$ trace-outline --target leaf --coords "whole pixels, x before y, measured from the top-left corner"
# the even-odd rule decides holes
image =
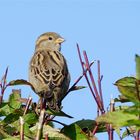
[[[138,117],[136,115],[129,113],[125,112],[122,110],[119,111],[109,112],[105,114],[98,117],[97,117],[96,121],[99,123],[104,123],[102,122],[106,123],[114,125],[113,126],[113,128],[119,128],[124,126],[128,126],[133,125],[129,122],[136,120],[138,120]]]
[[[12,137],[3,139],[4,140],[18,140],[20,139],[15,137]]]
[[[136,104],[138,105],[134,104],[136,105],[130,107],[124,110],[125,112],[136,115],[140,115],[140,104]]]
[[[123,132],[122,136],[122,140],[123,139],[128,136],[133,135],[136,131],[136,127],[134,126],[133,126],[126,128],[127,129]]]
[[[17,130],[17,129],[9,125],[8,125],[4,127],[4,131],[8,134],[12,136]]]
[[[69,92],[82,89],[87,87],[85,86],[75,86],[71,88],[70,88]]]
[[[139,94],[140,89],[140,85],[137,79],[133,77],[125,77],[121,79],[119,79],[119,80],[115,82],[115,84],[118,88],[121,94],[123,95],[131,101],[133,102],[137,102],[136,103],[140,101],[140,92]]]
[[[0,139],[2,139],[10,137],[10,135],[9,135],[5,132],[6,131],[2,129],[4,128],[0,128]]]
[[[10,94],[9,101],[9,106],[14,109],[19,109],[21,106],[20,98],[21,98],[20,90],[12,90],[12,94]]]
[[[8,84],[8,86],[12,86],[21,85],[27,85],[30,86],[34,91],[34,88],[32,84],[26,80],[22,79],[18,79],[16,80],[10,81]]]
[[[4,140],[20,140],[20,136],[18,135],[19,136],[14,136],[3,139]],[[31,140],[31,139],[25,136],[24,135],[24,140]]]
[[[24,132],[25,136],[26,136],[33,139],[34,136],[29,127],[29,126],[25,121],[24,126]],[[20,131],[20,127],[18,130]]]
[[[92,132],[94,128],[95,128],[97,124],[95,120],[85,119],[87,120],[84,119],[82,120],[80,120],[76,122],[73,123],[77,124],[85,133],[84,129],[85,131],[85,129]],[[98,128],[96,132],[97,133],[102,132],[106,132],[107,131],[106,128],[105,124],[101,123],[99,125],[98,123]]]
[[[2,102],[2,104],[0,106],[0,118],[2,116],[6,116],[11,113],[10,107],[9,107],[8,103]]]
[[[10,114],[4,119],[4,123],[8,124],[6,127],[5,131],[8,133],[13,133],[19,131],[20,131],[19,119],[20,115],[18,114]],[[32,113],[30,113],[26,114],[25,116],[23,116],[25,124],[24,122],[24,130],[25,136],[30,137],[28,138],[33,138],[33,134],[30,130],[29,127],[34,124],[36,124],[36,123],[38,120],[36,114]]]
[[[136,77],[139,81],[140,79],[140,56],[136,54],[135,56],[136,66]]]
[[[114,100],[115,102],[119,102],[123,103],[130,102],[130,100],[126,97],[123,95],[119,95],[117,99],[116,97]]]
[[[63,133],[71,139],[74,140],[89,140],[89,138],[82,130],[76,123],[74,123],[68,126],[66,126],[60,131]]]
[[[47,109],[47,114],[51,115],[60,116],[64,117],[73,118],[73,117],[67,114],[62,111],[56,112],[50,109]]]
[[[30,137],[28,138],[33,138],[33,134],[30,130],[29,126],[31,126],[29,124],[25,122],[24,125],[24,132],[25,136]],[[19,118],[14,122],[9,125],[12,126],[15,128],[16,128],[16,131],[17,129],[20,133],[20,124],[19,126],[20,123]]]
[[[48,135],[48,139],[51,140],[72,140],[70,138],[66,136],[62,133],[60,133],[60,130],[52,127],[48,125],[44,125],[43,128],[43,138],[45,138],[46,133]],[[29,129],[35,134],[36,134],[37,126],[38,125],[34,126],[31,128]]]
[[[38,120],[38,118],[36,114],[34,113],[29,113],[23,116],[25,122],[31,125],[36,123]]]
[[[7,115],[2,122],[6,124],[9,124],[14,122],[18,120],[20,115],[22,114],[12,113],[8,115]]]

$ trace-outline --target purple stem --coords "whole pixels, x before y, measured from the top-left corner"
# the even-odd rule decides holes
[[[100,67],[99,65],[98,67],[98,74],[99,80],[100,78],[98,85],[99,83],[98,87],[99,85],[99,95],[98,93],[94,79],[94,78],[91,71],[89,64],[88,58],[85,51],[83,52],[86,63],[86,69],[89,73],[90,77],[93,87],[93,89],[92,88],[88,78],[87,73],[85,73],[84,62],[83,63],[80,51],[79,46],[77,43],[77,48],[80,61],[83,71],[85,77],[87,81],[88,85],[95,100],[98,107],[98,110],[100,110],[102,115],[103,114],[105,113],[103,102],[102,93],[101,85],[101,81],[103,77],[104,76],[100,76]],[[109,136],[110,131],[108,125],[106,125],[107,131]],[[98,123],[97,125],[93,131],[93,135],[95,133],[98,127]],[[98,61],[98,66],[99,64],[99,63]],[[99,116],[99,111],[98,114]],[[94,89],[94,91],[92,90]]]
[[[101,109],[101,107],[98,100],[97,99],[91,86],[86,73],[85,72],[85,70],[84,68],[82,59],[79,47],[78,43],[77,45],[77,48],[80,61],[83,71],[83,73],[85,73],[85,74],[84,75],[87,81],[89,87],[96,102],[98,107]],[[89,70],[88,67],[87,70]]]
[[[97,63],[98,71],[98,86],[100,97],[103,110],[104,110],[104,104],[103,100],[102,91],[101,83],[103,76],[100,75],[100,61],[98,59]]]
[[[94,79],[93,75],[89,66],[89,63],[87,55],[85,51],[83,52],[86,63],[86,66],[88,70],[90,76],[91,82],[93,86],[94,92],[96,96],[97,101],[99,105],[99,107],[102,113],[103,112],[104,112],[102,105],[102,103],[97,89]]]

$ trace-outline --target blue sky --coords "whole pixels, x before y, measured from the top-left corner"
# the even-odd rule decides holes
[[[90,61],[95,60],[101,60],[101,71],[104,77],[102,82],[103,94],[106,108],[108,107],[111,96],[116,97],[118,96],[118,92],[116,88],[113,84],[116,80],[122,77],[135,75],[135,69],[134,54],[140,54],[140,1],[136,0],[96,0],[84,0],[86,1],[74,0],[69,1],[61,0],[11,0],[1,0],[0,5],[0,76],[4,73],[6,67],[9,66],[8,81],[16,79],[28,79],[28,67],[31,56],[33,55],[36,38],[41,34],[48,31],[53,31],[58,33],[66,39],[66,41],[62,46],[62,52],[66,58],[71,76],[71,84],[80,76],[82,72],[77,53],[76,43],[79,43],[80,49],[86,51],[89,57]],[[96,109],[94,100],[88,88],[83,90],[71,93],[64,99],[63,104],[64,108],[63,110],[74,117],[74,119],[60,118],[57,119],[68,124],[75,121],[85,118],[86,119],[94,119],[96,116]],[[32,96],[34,101],[35,101],[39,98],[28,88],[23,86],[14,88],[22,88],[22,96],[25,97]],[[5,100],[11,91],[11,87],[6,91]],[[87,85],[84,79],[78,85]],[[96,78],[96,65],[92,66]],[[102,134],[98,139],[106,138]]]

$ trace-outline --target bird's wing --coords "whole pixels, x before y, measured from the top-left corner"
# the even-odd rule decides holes
[[[31,61],[31,73],[34,73],[35,78],[39,80],[42,84],[47,84],[50,88],[62,86],[60,85],[62,84],[64,79],[67,72],[67,68],[65,60],[61,53],[57,51],[47,50],[44,51],[39,51],[35,53],[32,60]]]

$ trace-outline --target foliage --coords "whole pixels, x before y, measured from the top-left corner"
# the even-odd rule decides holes
[[[86,86],[77,86],[78,82],[84,77],[93,96],[93,101],[95,101],[97,105],[97,115],[96,120],[87,119],[79,120],[69,125],[67,125],[54,119],[55,116],[72,118],[73,117],[62,111],[56,112],[47,108],[46,103],[44,108],[42,108],[43,104],[40,100],[40,103],[33,102],[31,97],[26,99],[22,98],[20,90],[13,90],[9,97],[8,101],[3,100],[3,95],[6,94],[6,90],[9,86],[24,85],[30,86],[34,92],[34,88],[31,83],[23,79],[19,79],[7,82],[8,67],[0,83],[1,92],[0,99],[0,139],[9,140],[15,139],[26,140],[34,139],[38,140],[42,139],[51,140],[98,140],[95,136],[96,133],[102,133],[107,132],[109,140],[113,140],[114,131],[116,131],[121,140],[129,135],[136,139],[140,139],[140,88],[140,56],[136,55],[135,59],[136,61],[136,77],[125,77],[118,80],[114,84],[118,89],[121,95],[117,98],[111,99],[110,104],[110,110],[105,110],[102,92],[102,88],[101,84],[103,77],[100,73],[100,61],[97,61],[97,83],[95,80],[91,68],[94,62],[89,63],[88,57],[85,51],[83,51],[83,57],[82,57],[78,44],[77,45],[78,54],[83,72],[78,78],[68,91],[67,94],[73,91],[78,91]],[[53,122],[57,122],[63,126],[60,130],[53,127]],[[114,105],[119,103],[119,107]]]

